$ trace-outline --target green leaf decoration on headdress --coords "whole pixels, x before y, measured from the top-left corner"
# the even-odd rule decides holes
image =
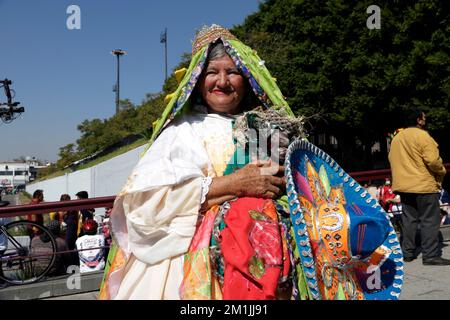
[[[238,68],[249,81],[252,88],[262,103],[267,107],[274,108],[278,110],[283,109],[290,117],[294,115],[273,78],[267,69],[263,60],[257,55],[256,51],[247,46],[238,40],[227,30],[217,25],[212,25],[210,34],[204,27],[200,37],[196,39],[193,45],[195,49],[191,62],[178,87],[174,93],[170,94],[170,99],[160,118],[153,125],[153,133],[148,147],[152,144],[165,126],[175,117],[189,108],[190,104],[190,96],[196,84],[205,65],[210,45],[220,39],[223,43],[234,62],[239,64]]]

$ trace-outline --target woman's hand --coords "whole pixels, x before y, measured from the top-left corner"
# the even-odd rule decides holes
[[[268,198],[275,199],[285,190],[284,167],[274,164],[270,162],[262,162],[249,164],[232,174],[229,178],[232,178],[231,185],[232,189],[238,197],[247,197]]]
[[[205,201],[202,206],[202,212],[217,204],[222,204],[223,202],[231,200],[237,197],[246,197],[269,198],[274,199],[278,197],[285,189],[284,166],[280,166],[269,161],[270,162],[261,162],[248,164],[244,167],[229,175],[220,177],[213,178]]]

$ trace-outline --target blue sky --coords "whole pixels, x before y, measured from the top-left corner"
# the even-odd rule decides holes
[[[258,10],[259,0],[107,0],[0,0],[0,79],[8,78],[13,81],[12,88],[16,91],[15,101],[20,101],[25,110],[21,117],[9,124],[0,123],[1,142],[0,147],[0,162],[23,156],[32,156],[51,161],[57,160],[59,148],[80,138],[76,126],[85,119],[108,118],[115,113],[115,95],[112,89],[116,79],[116,58],[109,53],[112,49],[121,48],[129,54],[121,59],[121,99],[127,98],[138,105],[145,97],[145,93],[160,92],[164,79],[164,48],[160,41],[160,34],[167,26],[168,32],[168,73],[179,63],[182,53],[190,51],[195,31],[204,24],[216,23],[228,28],[243,22],[246,16]],[[81,8],[81,30],[69,30],[65,24],[70,15],[66,13],[68,6],[74,4]],[[5,103],[6,99],[1,88],[0,101]]]

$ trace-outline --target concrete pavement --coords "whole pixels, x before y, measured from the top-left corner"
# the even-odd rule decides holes
[[[0,300],[30,300],[56,298],[72,300],[82,300],[80,299],[90,300],[95,299],[95,293],[99,290],[100,285],[103,275],[103,271],[100,271],[83,274],[64,275],[46,279],[43,281],[26,285],[5,285],[2,289],[0,286]],[[93,292],[94,294],[87,294]]]
[[[422,257],[420,254],[417,259],[411,262],[405,262],[404,271],[405,271],[404,282],[400,299],[403,300],[450,300],[450,266],[426,266],[422,265]],[[450,241],[445,241],[443,249],[442,248],[444,258],[450,259]]]
[[[422,265],[421,254],[417,259],[411,262],[405,262],[404,269],[405,274],[404,279],[404,283],[400,300],[450,300],[450,266],[426,266]],[[93,291],[91,292],[74,294],[57,297],[49,297],[44,299],[55,300],[95,300],[99,291]],[[443,258],[450,258],[450,241],[445,241],[443,249]],[[101,277],[97,277],[99,281]]]
[[[405,262],[404,270],[405,272],[404,283],[400,300],[450,300],[450,266],[422,266],[421,254],[417,259],[411,262]],[[57,297],[47,298],[47,300],[96,300],[98,291],[93,292]],[[443,250],[443,257],[450,259],[450,242],[447,241]]]
[[[102,271],[81,275],[79,288],[70,288],[69,275],[62,276],[33,284],[21,286],[12,286],[0,287],[0,300],[22,300],[39,299],[62,300],[95,300],[97,295],[103,273]],[[405,262],[404,267],[404,283],[400,300],[450,300],[450,266],[423,266],[420,254],[417,259],[411,262]],[[441,229],[444,240],[442,249],[444,258],[450,259],[450,226]]]

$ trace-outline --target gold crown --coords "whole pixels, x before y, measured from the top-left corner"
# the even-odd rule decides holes
[[[192,57],[205,45],[209,43],[213,42],[219,38],[229,40],[231,39],[236,40],[237,38],[233,35],[232,35],[230,31],[216,24],[212,24],[211,26],[204,26],[199,30],[197,32],[195,38],[193,42],[192,51]]]

